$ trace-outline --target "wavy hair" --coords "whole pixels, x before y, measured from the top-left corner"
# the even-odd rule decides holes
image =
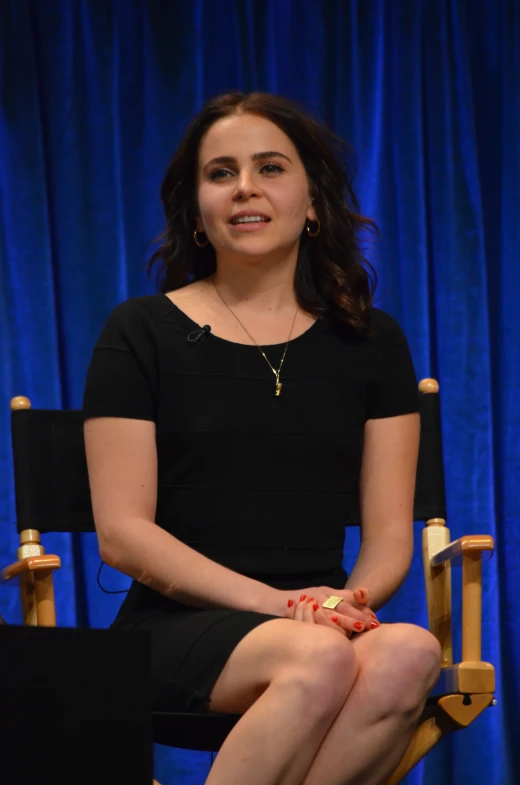
[[[296,298],[301,308],[319,318],[343,322],[362,334],[368,332],[368,310],[372,304],[377,278],[374,267],[363,257],[359,235],[364,230],[377,235],[377,227],[373,220],[361,215],[348,170],[348,154],[352,152],[344,140],[289,99],[267,93],[230,92],[215,97],[207,103],[189,125],[167,169],[161,188],[161,197],[167,224],[158,241],[160,245],[148,261],[148,275],[158,263],[157,282],[159,290],[165,292],[180,288],[191,282],[208,277],[216,270],[216,253],[211,243],[200,249],[193,240],[197,207],[196,185],[199,148],[204,135],[217,120],[232,115],[252,114],[266,118],[275,124],[291,139],[299,154],[306,172],[321,230],[316,237],[310,237],[304,229],[301,235],[294,281]]]

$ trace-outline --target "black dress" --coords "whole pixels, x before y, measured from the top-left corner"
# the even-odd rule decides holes
[[[98,340],[88,372],[83,406],[85,418],[103,416],[155,420],[158,457],[158,493],[156,523],[192,548],[232,570],[280,589],[298,589],[318,584],[343,589],[347,578],[342,566],[345,522],[356,503],[365,421],[418,411],[417,383],[406,340],[396,321],[375,307],[370,316],[372,335],[361,339],[350,328],[320,320],[290,342],[281,376],[282,396],[274,397],[274,375],[256,346],[234,343],[210,334],[200,336],[200,327],[163,294],[128,299],[113,310]],[[134,581],[113,626],[143,628],[151,632],[153,703],[156,710],[200,711],[206,708],[210,690],[235,646],[252,629],[276,615],[228,609],[202,610],[170,600]],[[285,344],[262,346],[274,368],[279,365]]]

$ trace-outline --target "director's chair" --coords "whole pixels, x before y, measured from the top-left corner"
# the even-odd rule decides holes
[[[451,543],[447,526],[438,383],[432,379],[424,379],[419,383],[421,432],[413,519],[426,523],[423,532],[423,561],[430,632],[438,638],[442,648],[441,673],[405,755],[386,785],[397,785],[444,735],[466,727],[494,702],[495,674],[493,665],[481,661],[481,625],[482,559],[492,555],[495,546],[492,537],[487,535],[465,535]],[[16,397],[11,400],[11,417],[17,523],[20,539],[18,560],[4,569],[1,575],[5,581],[19,576],[24,625],[57,626],[52,573],[62,565],[59,556],[46,554],[39,535],[50,531],[69,532],[95,532],[91,503],[83,434],[83,417],[80,410],[35,410],[26,397]],[[217,752],[241,715],[154,712],[153,716],[154,742],[178,748]],[[452,632],[451,566],[462,566],[462,657],[459,663],[453,663]],[[347,525],[360,525],[358,520],[347,521]]]

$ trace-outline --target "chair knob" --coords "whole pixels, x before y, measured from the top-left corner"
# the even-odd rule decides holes
[[[17,396],[12,398],[10,403],[10,407],[13,411],[25,409],[31,409],[31,404],[30,400],[26,397],[22,396]]]
[[[436,379],[430,378],[425,378],[420,381],[419,386],[419,391],[422,393],[439,393],[439,385]]]

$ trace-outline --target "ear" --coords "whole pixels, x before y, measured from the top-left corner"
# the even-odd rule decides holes
[[[316,212],[314,206],[314,198],[311,197],[311,203],[307,211],[307,215],[306,216],[309,221],[313,222],[317,220],[317,217]]]
[[[196,217],[196,230],[198,233],[206,231],[205,230],[202,221],[201,217],[198,215]]]

